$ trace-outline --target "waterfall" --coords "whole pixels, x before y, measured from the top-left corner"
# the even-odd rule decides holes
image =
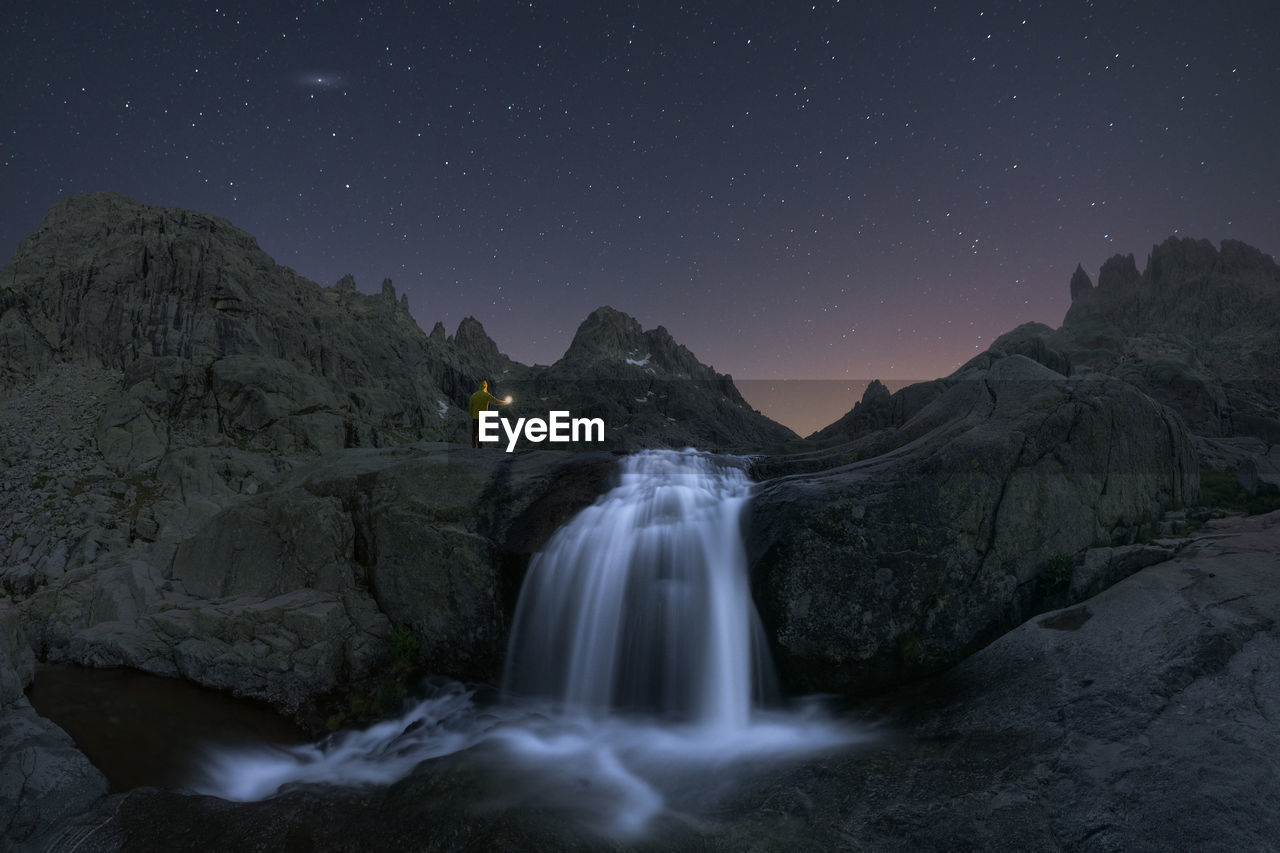
[[[746,727],[751,710],[768,691],[772,679],[763,632],[750,597],[740,525],[741,514],[752,489],[741,460],[688,451],[644,451],[623,459],[621,483],[559,530],[533,560],[519,598],[508,651],[504,685],[507,694],[552,700],[567,710],[601,716],[613,712],[644,712],[720,728]]]
[[[657,815],[676,808],[697,810],[733,782],[726,765],[744,759],[758,772],[764,759],[780,760],[852,743],[862,736],[811,706],[769,710],[763,706],[773,678],[761,627],[750,597],[739,521],[752,487],[740,459],[690,451],[643,451],[623,460],[621,482],[559,530],[530,564],[513,623],[501,705],[481,705],[467,686],[449,683],[393,718],[361,731],[342,731],[316,744],[282,748],[210,748],[195,790],[232,800],[260,800],[291,784],[390,784],[410,774],[424,760],[453,755],[503,782],[502,804],[520,803],[580,821],[607,835],[631,836],[643,833]]]

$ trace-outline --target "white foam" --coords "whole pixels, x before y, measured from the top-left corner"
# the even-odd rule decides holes
[[[209,751],[202,779],[193,786],[197,792],[237,801],[268,799],[287,786],[300,783],[320,783],[347,786],[389,785],[407,776],[422,761],[485,746],[471,756],[479,772],[502,772],[506,788],[502,804],[532,804],[543,809],[561,809],[603,833],[624,837],[640,836],[659,814],[684,808],[671,794],[672,790],[723,785],[736,763],[790,760],[865,740],[867,735],[815,712],[758,712],[742,726],[732,730],[700,724],[672,724],[638,718],[579,716],[528,703],[480,710],[464,687],[454,683],[439,694],[417,703],[402,716],[362,730],[344,731],[316,744],[293,747]]]

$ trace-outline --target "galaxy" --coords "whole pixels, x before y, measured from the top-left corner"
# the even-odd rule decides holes
[[[647,328],[663,325],[702,361],[741,380],[905,380],[943,376],[1022,321],[1060,324],[1077,263],[1093,275],[1111,254],[1145,254],[1169,235],[1239,239],[1275,253],[1280,202],[1280,54],[1273,48],[1280,10],[1274,3],[1094,2],[545,3],[541,2],[9,4],[3,45],[0,242],[7,256],[61,196],[113,189],[145,202],[214,213],[251,233],[278,261],[325,286],[349,272],[368,293],[390,277],[423,328],[476,316],[505,353],[525,363],[551,363],[565,351],[579,321],[602,304],[630,313]]]

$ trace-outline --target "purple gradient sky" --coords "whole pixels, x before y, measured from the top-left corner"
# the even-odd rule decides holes
[[[1269,2],[826,2],[814,3],[197,3],[9,4],[1,54],[0,250],[7,254],[62,194],[114,189],[146,202],[215,212],[253,234],[276,259],[324,285],[350,271],[370,293],[390,276],[424,329],[475,315],[507,354],[526,363],[555,361],[590,310],[606,303],[636,316],[646,328],[661,324],[717,370],[752,379],[903,379],[942,376],[1021,321],[1059,324],[1068,304],[1068,279],[1078,261],[1092,274],[1115,252],[1145,254],[1168,235],[1242,239],[1274,254],[1279,246],[1280,4]]]

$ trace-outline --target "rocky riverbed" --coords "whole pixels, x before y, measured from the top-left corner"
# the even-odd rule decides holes
[[[28,849],[204,850],[212,837],[226,850],[278,849],[300,845],[314,850],[593,849],[779,850],[812,847],[858,850],[1265,850],[1280,833],[1280,737],[1273,723],[1280,713],[1280,583],[1280,511],[1268,515],[1211,521],[1163,562],[1147,567],[1079,605],[1035,616],[945,674],[849,707],[846,717],[875,732],[870,741],[791,766],[732,768],[737,784],[696,791],[669,805],[649,836],[636,839],[603,838],[590,831],[570,803],[532,799],[496,806],[488,798],[504,777],[481,752],[422,763],[406,780],[385,788],[300,787],[268,801],[246,805],[149,788],[107,797],[103,782],[71,746],[50,733],[34,741],[22,727],[39,725],[19,698],[6,710],[7,738],[26,737],[24,749],[8,751],[4,779],[25,779],[25,789],[8,793],[5,819]]]

